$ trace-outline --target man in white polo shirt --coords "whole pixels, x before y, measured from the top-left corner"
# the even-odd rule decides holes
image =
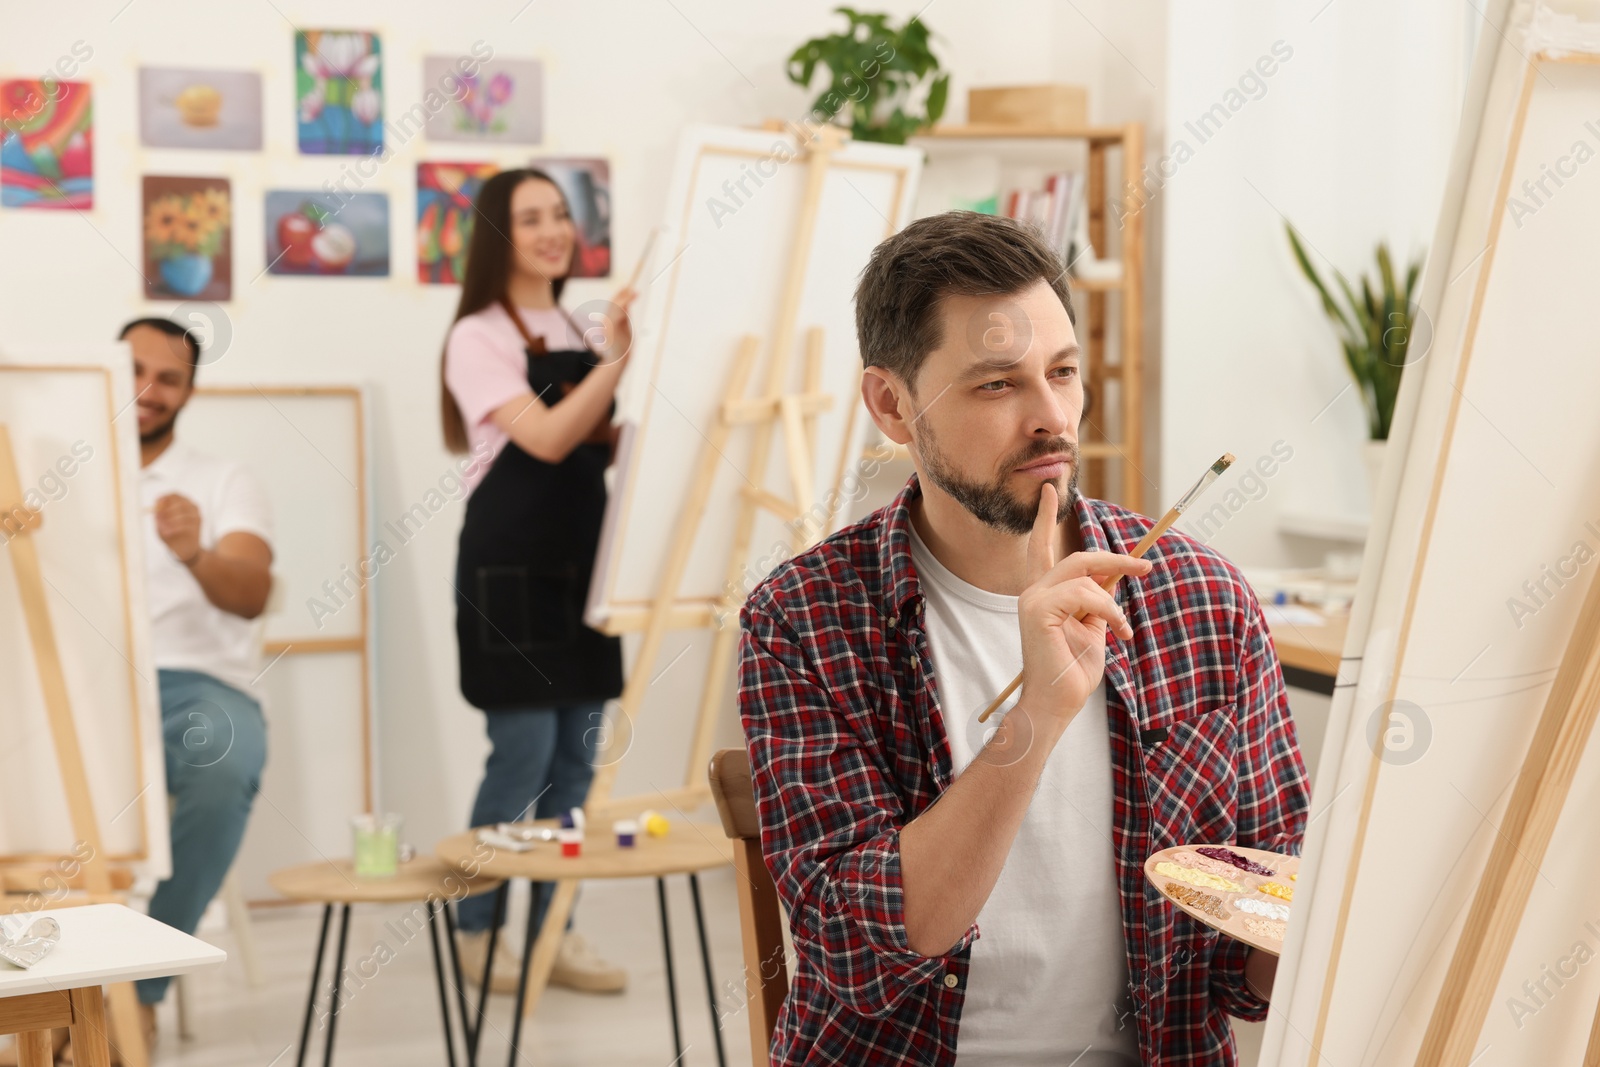
[[[172,875],[158,886],[150,904],[150,916],[192,934],[232,864],[242,839],[266,756],[265,725],[253,683],[260,670],[260,617],[271,590],[271,523],[266,497],[256,480],[239,464],[207,456],[175,441],[175,419],[192,394],[201,347],[194,334],[166,319],[142,319],[128,323],[119,335],[132,347],[141,449],[140,488],[148,594],[163,721],[167,786],[172,798]],[[168,978],[138,982],[147,1039],[154,1037],[154,1006],[165,994]]]

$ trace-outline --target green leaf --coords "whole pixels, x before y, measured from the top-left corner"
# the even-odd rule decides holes
[[[933,80],[926,103],[927,123],[930,127],[942,117],[946,106],[949,84],[949,75],[945,74]]]

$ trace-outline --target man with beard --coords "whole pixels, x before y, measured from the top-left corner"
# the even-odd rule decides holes
[[[265,725],[254,681],[260,670],[260,617],[271,590],[271,522],[266,496],[254,478],[239,464],[208,456],[175,441],[175,422],[193,391],[201,349],[195,334],[166,319],[148,318],[129,322],[119,334],[132,348],[141,450],[140,495],[143,512],[147,586],[164,733],[167,788],[173,799],[171,832],[172,874],[158,886],[150,903],[149,915],[192,935],[231,866],[243,836],[266,757]],[[164,997],[168,978],[137,982],[147,1039],[154,1037],[154,1005]]]
[[[876,249],[855,292],[864,402],[883,435],[908,447],[917,472],[892,503],[775,569],[750,595],[741,616],[739,705],[752,767],[765,858],[786,906],[799,963],[771,1042],[773,1063],[931,1064],[1232,1065],[1237,1057],[1228,1015],[1264,1019],[1277,960],[1188,918],[1144,882],[1143,861],[1155,850],[1185,842],[1230,843],[1298,854],[1309,795],[1278,662],[1256,597],[1228,560],[1178,532],[1164,535],[1142,561],[1128,555],[1153,521],[1077,491],[1083,386],[1074,312],[1059,259],[1034,231],[1010,219],[954,211],[916,221]],[[986,724],[977,717],[1021,669],[1023,686]]]

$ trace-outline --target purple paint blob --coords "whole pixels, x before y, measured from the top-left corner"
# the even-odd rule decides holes
[[[1198,854],[1216,860],[1228,863],[1246,872],[1269,876],[1277,873],[1273,870],[1225,848],[1206,846],[1193,849]]]

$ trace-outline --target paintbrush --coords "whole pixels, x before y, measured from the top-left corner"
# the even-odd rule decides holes
[[[1139,542],[1130,555],[1134,558],[1141,558],[1199,496],[1210,485],[1235,461],[1233,453],[1226,453],[1209,467],[1196,483],[1179,499]],[[987,721],[997,708],[1019,687],[1023,680],[1023,673],[1019,672],[1012,681],[979,716],[979,722]],[[1101,581],[1101,588],[1108,592],[1112,591],[1121,575],[1111,575]],[[1078,613],[1074,618],[1081,621],[1088,613]]]
[[[660,224],[649,231],[642,251],[624,289],[632,289],[636,284],[649,258],[657,237],[663,228]]]

